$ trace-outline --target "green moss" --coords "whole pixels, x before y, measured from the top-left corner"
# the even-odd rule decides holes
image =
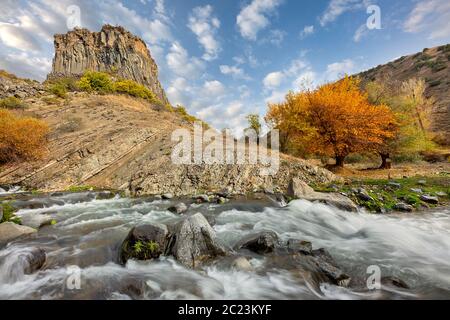
[[[19,217],[15,216],[15,213],[16,211],[12,205],[8,202],[3,202],[5,203],[0,204],[1,207],[2,205],[3,212],[3,216],[0,222],[0,223],[7,222],[12,222],[17,224],[21,224],[21,221]]]
[[[82,186],[72,186],[67,189],[68,192],[80,192],[91,191],[95,190],[95,187],[91,186],[86,186],[80,185]]]

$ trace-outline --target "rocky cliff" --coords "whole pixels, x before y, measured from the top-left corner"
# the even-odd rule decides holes
[[[394,80],[403,81],[413,78],[420,78],[425,80],[427,85],[426,96],[435,98],[435,103],[432,116],[433,120],[432,128],[436,133],[440,135],[440,143],[450,145],[450,48],[450,44],[438,47],[425,49],[421,52],[411,55],[402,57],[385,65],[381,65],[360,74],[363,80],[367,81],[378,80],[388,77]]]
[[[158,98],[164,103],[169,103],[166,95],[158,79],[158,68],[149,51],[144,41],[128,32],[122,27],[117,27],[106,25],[98,32],[92,32],[86,29],[76,29],[65,34],[55,35],[54,41],[55,49],[52,72],[48,75],[48,79],[52,79],[60,77],[79,77],[87,70],[106,72],[114,74],[118,77],[133,80],[144,85],[153,91]]]

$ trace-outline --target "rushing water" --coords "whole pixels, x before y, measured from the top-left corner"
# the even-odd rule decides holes
[[[269,201],[237,201],[222,205],[191,205],[189,213],[200,212],[216,222],[214,226],[218,236],[227,245],[232,246],[245,235],[264,230],[274,230],[284,242],[291,238],[312,241],[314,248],[326,248],[346,273],[364,280],[368,277],[367,268],[372,265],[379,265],[383,276],[395,276],[405,281],[412,288],[408,290],[386,288],[382,290],[350,289],[324,284],[308,282],[291,268],[271,263],[274,257],[254,255],[250,262],[255,270],[251,272],[240,271],[217,263],[196,271],[186,269],[171,258],[162,258],[158,261],[145,262],[129,261],[126,266],[119,265],[117,261],[120,244],[133,226],[152,222],[173,223],[182,218],[166,210],[172,204],[165,200],[116,198],[100,200],[97,194],[90,193],[58,194],[15,201],[21,208],[17,215],[48,214],[58,223],[40,229],[38,233],[27,239],[15,241],[0,249],[0,299],[384,299],[388,298],[405,299],[450,298],[450,212],[449,208],[429,213],[405,215],[378,215],[343,212],[327,206],[303,201],[293,201],[286,208]],[[47,252],[47,261],[41,270],[29,275],[24,273],[24,257],[36,246]],[[66,282],[73,271],[70,266],[80,267],[81,289],[70,290]]]

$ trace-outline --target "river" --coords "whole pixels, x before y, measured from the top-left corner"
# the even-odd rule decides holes
[[[284,207],[271,200],[232,201],[224,205],[212,204],[191,205],[189,213],[201,212],[210,220],[215,220],[214,228],[219,238],[230,248],[245,235],[264,230],[274,230],[283,242],[291,238],[311,241],[315,248],[326,248],[345,272],[353,277],[368,278],[368,266],[379,266],[383,276],[395,276],[406,282],[411,289],[358,290],[319,283],[310,283],[289,268],[271,263],[276,257],[253,255],[249,260],[255,271],[240,271],[217,263],[195,271],[184,268],[173,259],[164,257],[157,261],[140,262],[131,260],[124,266],[118,264],[118,253],[122,241],[133,226],[148,223],[173,223],[183,218],[166,210],[174,201],[147,199],[131,199],[118,196],[105,200],[94,192],[58,193],[51,195],[22,196],[15,203],[21,208],[16,215],[49,214],[57,224],[42,227],[37,234],[25,239],[15,241],[0,249],[0,299],[393,299],[450,299],[450,207],[425,213],[381,215],[344,212],[325,205],[298,200]],[[35,246],[44,249],[47,255],[47,261],[42,269],[30,275],[24,273],[24,258]],[[68,287],[67,280],[73,270],[79,267],[80,289]]]

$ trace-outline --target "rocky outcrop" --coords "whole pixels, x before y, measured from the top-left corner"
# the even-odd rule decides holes
[[[37,96],[44,93],[44,86],[38,82],[33,80],[19,78],[14,75],[7,73],[6,71],[0,70],[0,99],[11,97],[15,97],[21,99]]]
[[[106,25],[98,32],[92,32],[86,29],[76,29],[65,34],[55,35],[54,41],[55,49],[55,53],[52,72],[48,76],[49,80],[60,77],[79,77],[87,70],[106,72],[110,73],[120,78],[130,79],[144,85],[150,89],[164,104],[169,103],[166,95],[158,79],[158,68],[143,40],[133,35],[122,27],[117,27]]]
[[[294,198],[306,200],[314,202],[321,202],[335,207],[342,210],[355,212],[359,209],[356,204],[352,200],[345,196],[341,194],[337,193],[322,193],[316,192],[306,183],[302,180],[298,178],[293,178],[290,182],[288,189],[288,195]]]

